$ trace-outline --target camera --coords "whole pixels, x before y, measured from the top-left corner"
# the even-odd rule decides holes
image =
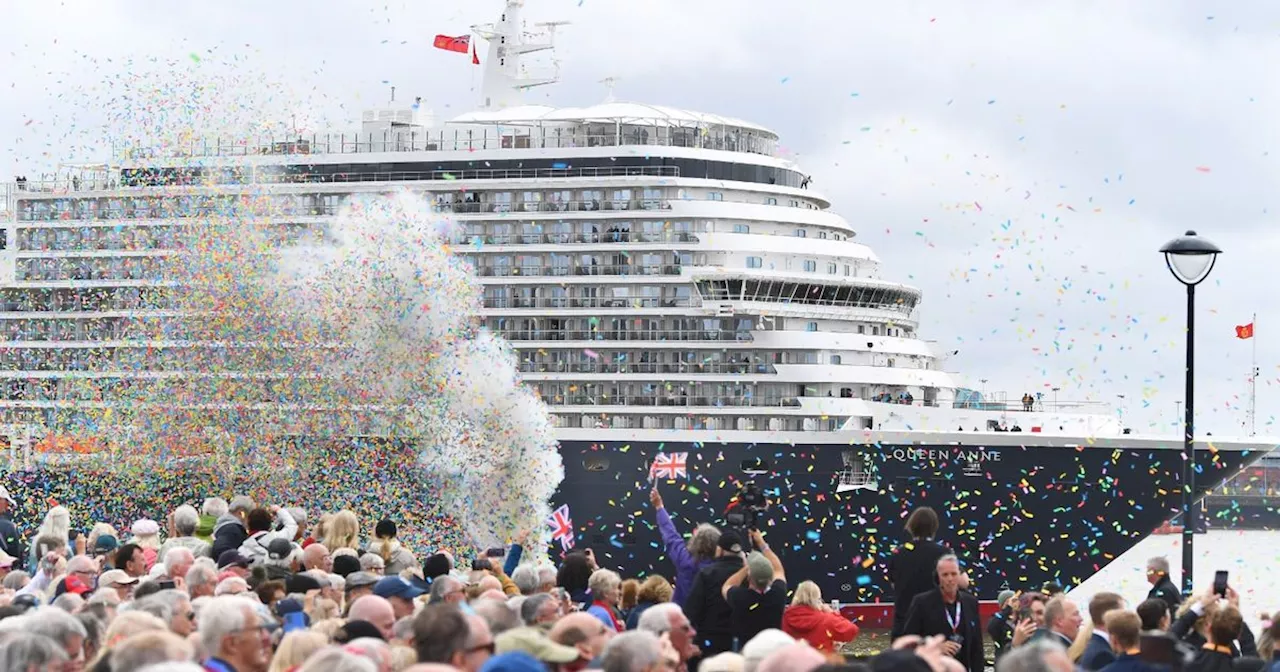
[[[725,511],[725,527],[735,531],[746,543],[750,538],[749,531],[759,529],[760,522],[767,510],[769,505],[768,500],[756,484],[748,482],[741,486],[734,500]]]

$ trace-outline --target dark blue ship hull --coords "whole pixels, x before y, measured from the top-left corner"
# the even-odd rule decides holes
[[[849,602],[871,602],[892,597],[885,567],[891,552],[903,538],[904,519],[914,507],[932,506],[942,518],[941,540],[956,550],[967,567],[977,594],[992,599],[1003,587],[1039,586],[1050,580],[1068,586],[1079,584],[1141,540],[1179,509],[1182,456],[1175,443],[1124,438],[1070,446],[1069,440],[1029,435],[939,435],[934,443],[862,438],[862,443],[801,444],[560,441],[567,474],[556,503],[569,505],[578,547],[593,547],[602,566],[619,568],[626,577],[654,573],[673,576],[648,498],[650,467],[657,453],[687,453],[687,478],[663,479],[658,486],[681,534],[687,534],[700,521],[722,523],[724,508],[745,482],[755,482],[772,501],[761,527],[793,580],[814,579],[826,598]],[[1224,449],[1199,443],[1197,491],[1202,494],[1260,458],[1267,450]]]

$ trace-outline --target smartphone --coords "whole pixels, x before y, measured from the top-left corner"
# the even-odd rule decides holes
[[[161,590],[171,590],[176,588],[175,582],[171,580],[157,582]]]
[[[1217,570],[1215,576],[1213,586],[1214,593],[1225,598],[1228,585],[1228,572],[1225,570]]]
[[[485,556],[491,558],[502,558],[505,554],[505,549],[498,547],[494,547],[496,548],[491,548],[486,551]]]

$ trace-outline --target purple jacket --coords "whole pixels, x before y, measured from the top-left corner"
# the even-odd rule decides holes
[[[687,549],[685,540],[677,530],[665,508],[658,508],[657,513],[658,524],[668,557],[676,567],[676,578],[673,597],[673,602],[683,607],[684,602],[700,569],[710,564],[711,560],[699,562],[694,559]]]

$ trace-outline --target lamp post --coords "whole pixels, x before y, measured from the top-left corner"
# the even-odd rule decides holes
[[[1182,485],[1182,573],[1182,591],[1188,598],[1192,593],[1193,544],[1196,524],[1194,503],[1195,493],[1195,470],[1194,425],[1194,316],[1195,286],[1207,278],[1222,250],[1208,240],[1198,237],[1194,231],[1187,231],[1185,235],[1170,241],[1160,248],[1169,269],[1176,279],[1187,287],[1185,402]]]

